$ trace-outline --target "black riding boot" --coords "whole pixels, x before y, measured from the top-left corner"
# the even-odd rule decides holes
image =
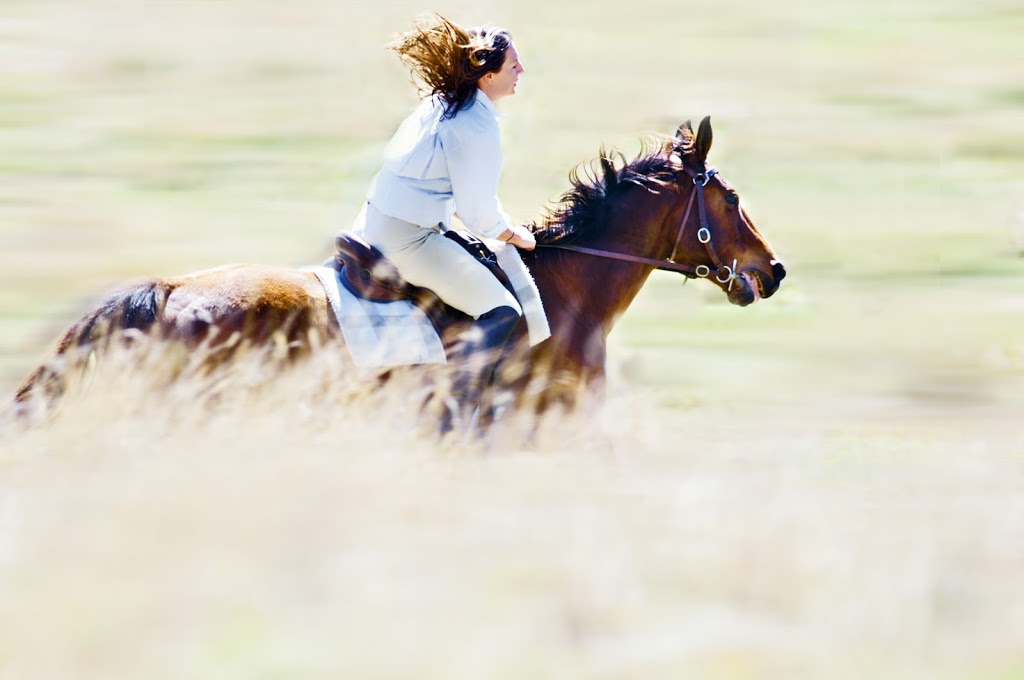
[[[458,427],[465,430],[471,420],[474,412],[481,404],[484,393],[492,381],[497,364],[510,337],[520,318],[519,312],[508,306],[501,306],[481,315],[463,335],[461,341],[448,359],[453,370],[448,413],[441,426],[442,433]]]

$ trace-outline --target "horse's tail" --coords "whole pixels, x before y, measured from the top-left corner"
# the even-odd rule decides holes
[[[118,337],[130,338],[124,331],[137,331],[143,333],[150,331],[159,319],[169,291],[165,284],[156,280],[150,280],[114,293],[98,306],[84,315],[66,331],[59,342],[53,355],[35,370],[17,390],[14,400],[16,406],[35,398],[42,398],[47,406],[62,395],[66,386],[66,376],[69,371],[83,365],[94,350],[104,347]]]

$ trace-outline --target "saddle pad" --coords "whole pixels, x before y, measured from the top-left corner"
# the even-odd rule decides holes
[[[314,266],[301,269],[314,273],[323,285],[353,360],[359,367],[384,367],[416,364],[447,363],[444,348],[436,329],[425,314],[412,301],[376,302],[357,297],[341,281],[342,271],[323,266]]]

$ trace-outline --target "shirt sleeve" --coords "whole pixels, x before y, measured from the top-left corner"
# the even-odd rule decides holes
[[[509,217],[504,212],[497,194],[502,164],[499,130],[496,125],[449,126],[441,138],[447,162],[456,210],[461,221],[475,234],[484,238],[495,238],[510,227]]]

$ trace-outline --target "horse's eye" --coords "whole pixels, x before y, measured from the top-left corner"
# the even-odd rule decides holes
[[[737,193],[731,192],[727,194],[725,199],[728,204],[732,206],[737,206],[739,202],[739,198]]]

